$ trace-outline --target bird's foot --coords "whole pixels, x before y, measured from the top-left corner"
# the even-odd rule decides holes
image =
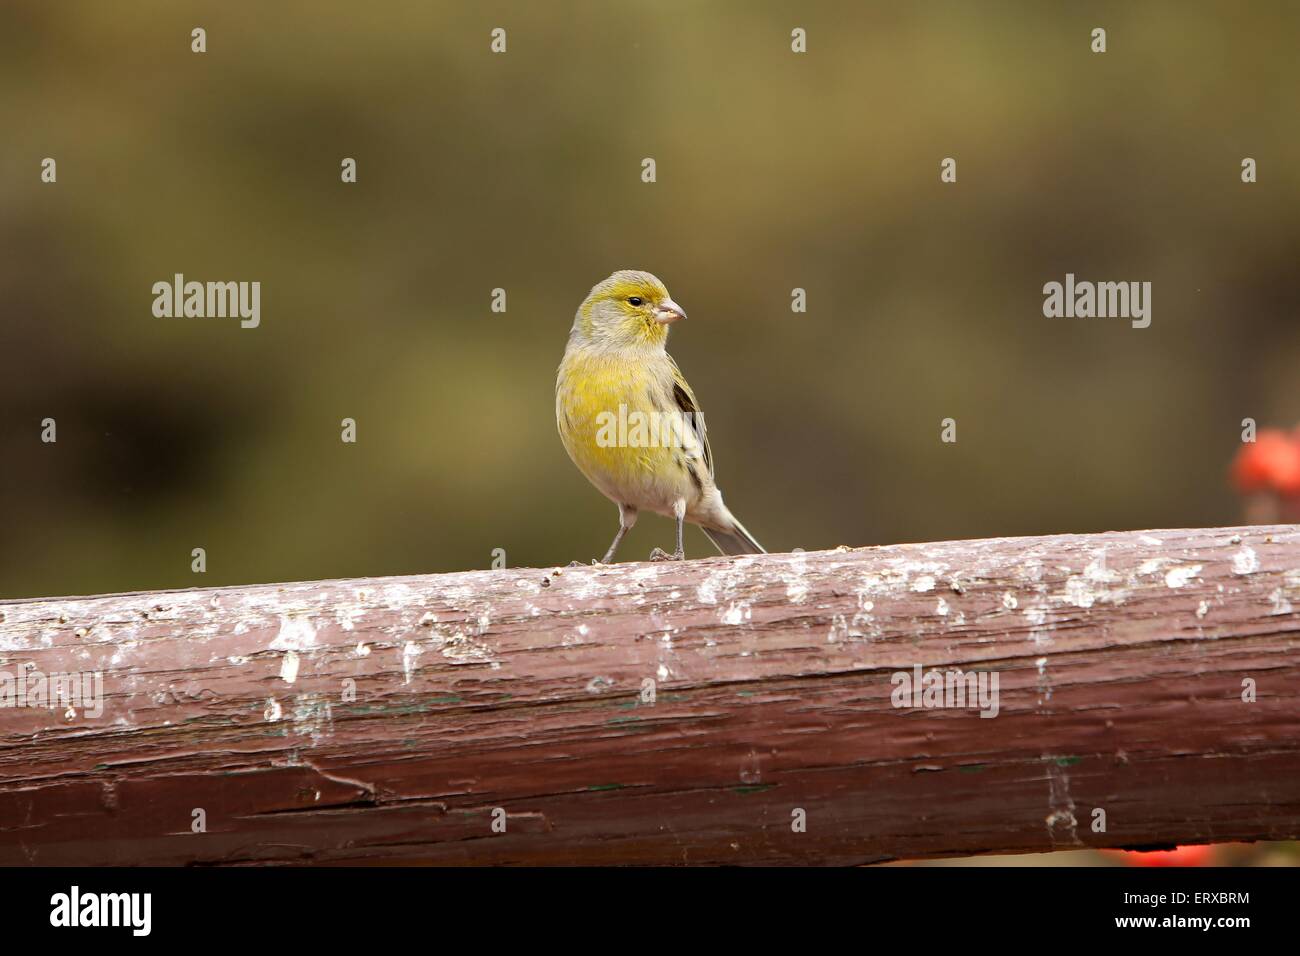
[[[649,561],[679,561],[684,560],[684,553],[680,551],[670,554],[657,547],[656,547],[649,556]]]

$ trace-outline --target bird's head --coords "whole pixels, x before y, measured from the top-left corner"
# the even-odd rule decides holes
[[[669,325],[686,317],[684,310],[673,301],[663,283],[652,273],[621,269],[594,286],[577,311],[572,333],[589,344],[613,348],[660,346],[666,341]]]

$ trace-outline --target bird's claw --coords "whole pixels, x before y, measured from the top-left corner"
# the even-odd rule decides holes
[[[671,555],[660,548],[656,547],[649,556],[649,561],[679,561],[684,560],[684,554],[680,552]]]

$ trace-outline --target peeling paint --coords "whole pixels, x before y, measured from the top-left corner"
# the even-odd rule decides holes
[[[1070,792],[1070,783],[1067,770],[1061,759],[1045,754],[1042,759],[1046,764],[1048,786],[1048,801],[1049,813],[1045,819],[1049,837],[1054,845],[1061,842],[1073,845],[1083,845],[1077,832],[1076,806]]]
[[[1082,608],[1089,608],[1095,603],[1097,596],[1092,586],[1081,576],[1074,576],[1067,580],[1063,599],[1076,606]]]
[[[721,616],[721,623],[732,626],[739,625],[744,621],[749,620],[751,616],[751,609],[748,602],[732,602]]]
[[[1144,576],[1156,573],[1162,565],[1169,563],[1169,559],[1158,557],[1144,560],[1136,570],[1136,574],[1140,576]]]
[[[316,630],[311,621],[304,617],[290,616],[281,616],[280,621],[280,630],[268,647],[273,650],[282,650],[303,651],[314,647],[317,639]]]
[[[1186,586],[1202,571],[1202,565],[1188,565],[1172,568],[1165,573],[1165,583],[1168,588],[1175,589]]]
[[[297,736],[309,737],[314,741],[333,735],[332,707],[330,700],[322,694],[317,693],[297,694],[294,701],[292,732]]]
[[[282,680],[289,684],[293,684],[296,680],[298,675],[300,664],[298,655],[293,651],[287,651],[284,655],[281,663],[280,676]]]
[[[408,641],[403,645],[402,654],[403,683],[409,685],[412,680],[418,656],[423,653],[423,649],[418,646],[415,641]]]
[[[794,555],[789,564],[789,573],[781,575],[786,587],[786,596],[788,601],[794,604],[801,604],[806,601],[809,593],[809,588],[807,580],[807,553],[799,552]]]

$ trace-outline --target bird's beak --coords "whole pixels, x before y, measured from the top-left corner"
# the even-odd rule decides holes
[[[687,318],[686,314],[682,308],[670,299],[665,299],[659,305],[655,313],[655,320],[666,325]]]

